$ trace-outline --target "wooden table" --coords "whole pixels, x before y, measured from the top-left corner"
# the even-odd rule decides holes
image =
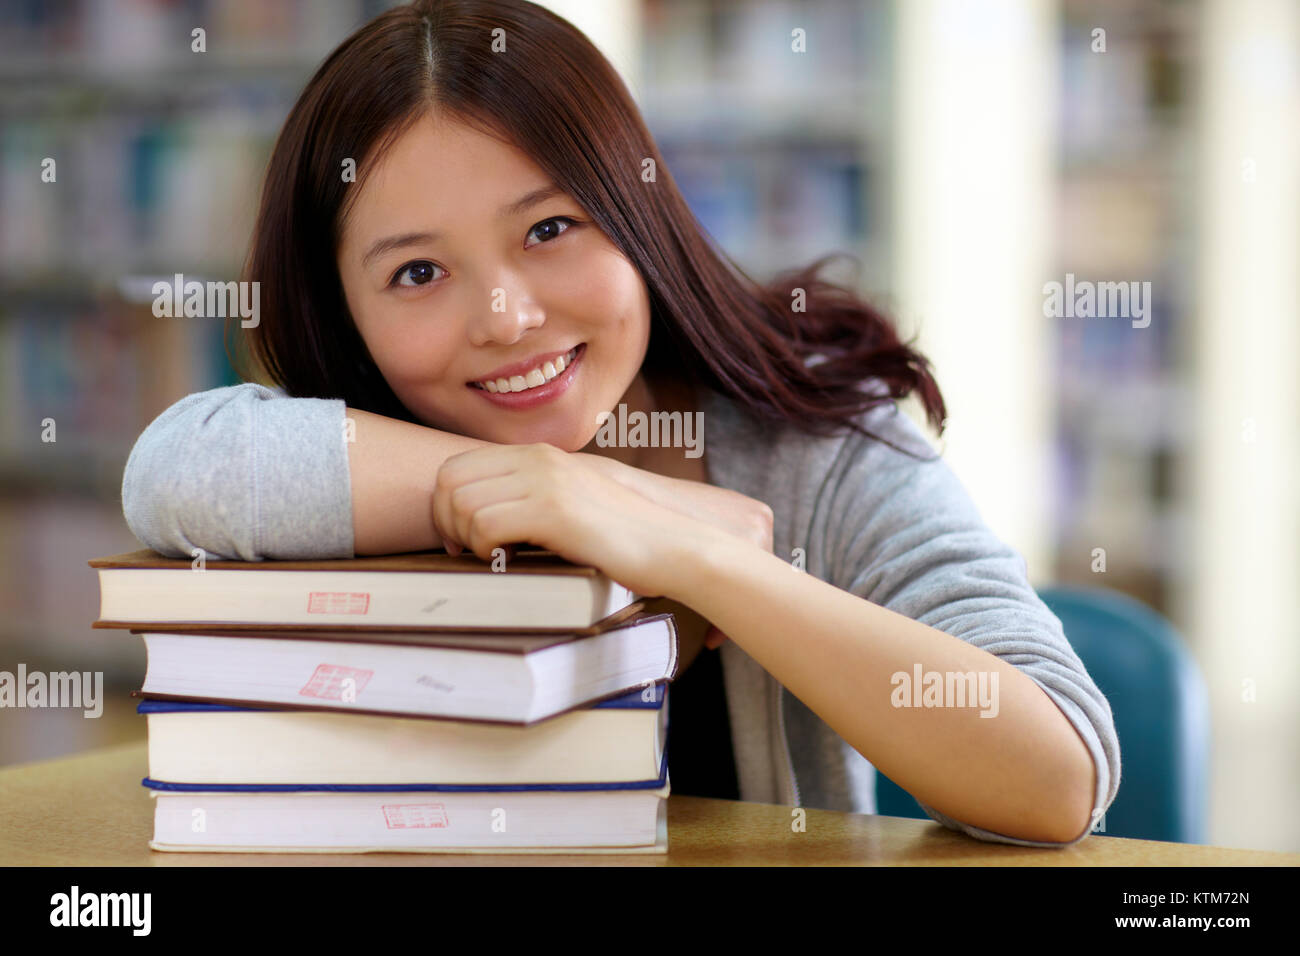
[[[669,852],[665,855],[472,855],[391,853],[349,854],[245,854],[156,852],[148,847],[153,825],[153,803],[140,782],[147,772],[146,744],[134,743],[59,759],[0,769],[0,864],[74,866],[474,866],[507,864],[531,866],[794,865],[1082,866],[1300,866],[1300,855],[1096,836],[1064,850],[1029,848],[979,841],[930,821],[807,809],[806,832],[792,832],[790,807],[681,796],[668,798]]]

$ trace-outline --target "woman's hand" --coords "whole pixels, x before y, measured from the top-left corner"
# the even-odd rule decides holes
[[[591,461],[594,456],[566,452],[546,443],[485,446],[448,457],[439,469],[433,499],[433,520],[450,553],[459,553],[461,545],[487,561],[495,548],[524,541],[550,550],[575,563],[593,566],[640,595],[674,597],[684,555],[696,554],[716,544],[718,534],[730,531],[657,503],[610,476],[612,470]]]
[[[763,502],[730,490],[713,486],[706,483],[668,477],[624,464],[614,459],[587,453],[571,453],[620,483],[658,504],[747,540],[770,553],[773,549],[773,515],[770,507]]]
[[[700,482],[671,478],[623,464],[613,459],[585,453],[574,453],[614,479],[660,505],[709,524],[749,541],[771,554],[773,548],[773,514],[770,507],[762,502],[739,493]],[[716,649],[730,638],[710,623],[704,642],[707,649]]]

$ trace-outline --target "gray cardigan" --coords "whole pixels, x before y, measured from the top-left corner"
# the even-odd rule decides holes
[[[801,547],[807,572],[843,590],[946,632],[1006,660],[1036,681],[1078,730],[1097,767],[1094,808],[1104,811],[1114,799],[1120,779],[1119,745],[1109,705],[1064,637],[1062,625],[1028,584],[1024,559],[989,531],[963,487],[943,461],[935,458],[917,427],[891,404],[872,410],[859,420],[869,430],[930,460],[920,460],[856,434],[822,438],[759,424],[741,406],[708,389],[700,393],[710,483],[765,501],[775,513],[774,553],[787,559]],[[283,390],[247,383],[188,395],[167,409],[139,436],[125,467],[121,494],[126,523],[143,544],[165,554],[188,558],[196,547],[212,556],[246,560],[353,557],[350,471],[343,437],[343,401],[287,397]],[[720,649],[741,799],[748,801],[866,813],[875,812],[875,770],[869,762],[731,640]],[[979,839],[1033,846],[1071,845],[1025,841],[976,828],[923,807],[934,820]]]

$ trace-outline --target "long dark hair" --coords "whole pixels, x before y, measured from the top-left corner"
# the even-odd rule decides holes
[[[868,408],[917,392],[931,426],[942,432],[945,405],[926,358],[903,342],[885,316],[851,292],[817,276],[832,255],[761,285],[713,245],[683,199],[620,76],[585,35],[561,17],[527,0],[418,0],[379,15],[343,42],[316,71],[288,116],[270,159],[244,278],[260,281],[261,323],[242,335],[263,376],[297,397],[343,398],[349,406],[408,421],[417,421],[391,391],[370,356],[349,314],[336,264],[337,241],[349,191],[356,190],[385,147],[431,108],[518,147],[580,204],[640,273],[649,290],[651,329],[643,373],[683,377],[725,395],[764,421],[827,436],[848,427],[870,435],[854,420]],[[356,162],[358,183],[345,183],[341,169],[349,157]],[[508,55],[492,52],[496,29],[503,29]],[[642,179],[646,159],[654,159],[654,181]],[[249,379],[242,359],[232,359]]]

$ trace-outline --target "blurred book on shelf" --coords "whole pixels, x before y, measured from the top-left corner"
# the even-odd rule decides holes
[[[846,251],[862,259],[864,291],[880,292],[887,274],[887,224],[879,211],[887,208],[889,145],[889,4],[822,0],[801,5],[796,16],[779,3],[740,4],[718,0],[648,0],[642,6],[644,32],[642,51],[646,93],[641,106],[673,177],[705,231],[751,276],[761,280],[832,251]]]
[[[1197,36],[1193,5],[1164,1],[1147,3],[1067,0],[1061,6],[1057,259],[1058,283],[1068,274],[1089,282],[1150,283],[1144,316],[1054,318],[1055,348],[1057,581],[1122,590],[1169,614],[1172,580],[1185,573],[1189,506],[1174,479],[1188,449],[1187,411],[1192,393],[1185,350],[1189,320],[1191,209],[1191,99],[1188,89]]]
[[[333,2],[237,0],[116,0],[112,3],[0,3],[0,408],[0,606],[0,651],[10,659],[102,670],[110,683],[136,667],[141,649],[87,640],[98,597],[95,578],[83,557],[139,547],[124,523],[119,492],[128,452],[147,425],[177,399],[238,380],[226,356],[223,319],[156,317],[138,287],[178,274],[225,280],[240,279],[267,158],[287,111],[322,58],[353,29],[390,4],[363,0]],[[90,741],[105,720],[66,725]],[[48,754],[77,749],[50,731]],[[31,759],[45,754],[19,747],[4,753]],[[205,30],[200,53],[191,31]]]

